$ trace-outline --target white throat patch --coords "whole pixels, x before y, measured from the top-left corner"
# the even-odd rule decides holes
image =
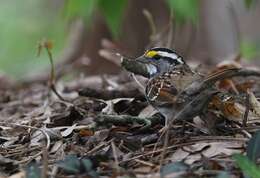
[[[150,64],[148,64],[147,66],[146,64],[147,70],[148,72],[149,70],[150,75],[153,75],[157,73],[157,69],[154,65]]]

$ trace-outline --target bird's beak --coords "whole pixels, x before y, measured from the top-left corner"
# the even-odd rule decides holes
[[[135,61],[140,63],[147,64],[151,63],[151,62],[148,58],[144,56],[141,56],[137,58],[136,57]]]
[[[145,67],[146,75],[150,77],[147,78],[149,78],[153,76],[158,72],[157,67],[157,65],[148,58],[144,56],[141,56],[137,58],[134,60],[138,63],[140,64],[138,65],[143,65],[144,69]]]

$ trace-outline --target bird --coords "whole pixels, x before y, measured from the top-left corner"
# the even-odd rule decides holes
[[[234,74],[239,68],[230,68],[208,75],[204,75],[191,69],[191,67],[184,61],[183,57],[178,54],[172,49],[160,47],[155,47],[150,49],[149,49],[141,56],[136,58],[135,62],[143,65],[146,70],[139,74],[143,75],[149,79],[145,87],[145,96],[148,102],[164,116],[166,126],[170,121],[177,120],[189,120],[201,114],[207,107],[212,97],[217,95],[219,92],[215,85],[216,81]]]

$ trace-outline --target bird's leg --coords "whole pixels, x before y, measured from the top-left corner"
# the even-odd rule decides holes
[[[168,126],[169,121],[168,117],[165,117],[165,126],[164,127]]]
[[[165,122],[163,127],[159,130],[159,133],[164,134],[166,130],[169,125],[169,118],[168,117],[164,117],[164,122]]]

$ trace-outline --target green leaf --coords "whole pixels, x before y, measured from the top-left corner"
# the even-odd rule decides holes
[[[252,161],[255,162],[256,162],[256,161],[260,156],[260,131],[258,131],[260,130],[256,131],[252,138],[249,140],[246,151],[247,153],[248,158]]]
[[[94,172],[93,165],[90,159],[83,159],[82,158],[81,163],[84,168],[87,173],[88,171],[88,175],[93,178],[98,178],[99,177],[97,173],[96,172],[95,170]]]
[[[111,1],[107,0],[99,0],[99,7],[103,15],[106,20],[107,24],[111,31],[114,37],[118,37],[119,35],[119,31],[121,24],[125,7],[126,7],[128,1],[126,0],[115,0]]]
[[[258,55],[258,51],[257,47],[254,43],[246,41],[242,41],[240,44],[240,52],[242,56],[243,57],[247,59],[251,59],[257,56]]]
[[[0,37],[2,45],[0,49],[0,71],[12,75],[15,79],[19,80],[26,77],[26,74],[31,74],[40,73],[38,72],[45,69],[48,65],[48,61],[44,55],[40,57],[40,60],[36,60],[36,43],[43,38],[51,39],[54,42],[53,57],[60,55],[65,44],[66,34],[66,24],[61,20],[59,11],[51,6],[48,1],[36,0],[27,0],[26,3],[19,1],[2,1],[0,7]]]
[[[195,24],[196,24],[198,20],[199,4],[198,0],[167,0],[167,2],[171,11],[172,12],[177,23],[182,23],[186,21],[190,21]]]
[[[83,17],[87,22],[91,16],[92,15],[95,8],[96,2],[96,0],[67,0],[67,1],[65,5],[64,11],[67,18],[71,19],[72,18],[79,17]]]
[[[174,163],[170,163],[162,167],[161,172],[161,177],[164,177],[169,174],[177,172],[182,172],[188,170],[188,166],[182,162],[172,162]]]
[[[260,169],[252,162],[245,156],[237,154],[238,155],[234,155],[233,158],[236,162],[239,167],[240,167],[244,174],[245,174],[251,177],[252,178],[259,178],[260,176]]]
[[[62,168],[64,170],[69,173],[76,174],[80,172],[80,163],[76,155],[70,155],[66,156],[64,160],[58,163],[58,167]]]
[[[93,168],[93,164],[91,160],[87,158],[80,159],[75,155],[67,155],[64,160],[59,162],[57,166],[61,168],[68,173],[73,174],[87,174],[89,177],[94,178],[98,178],[99,176],[95,169]]]
[[[224,171],[220,173],[219,173],[216,178],[230,178],[231,177],[228,172],[224,172]]]
[[[254,0],[244,0],[244,3],[247,8],[250,8],[252,5]]]

